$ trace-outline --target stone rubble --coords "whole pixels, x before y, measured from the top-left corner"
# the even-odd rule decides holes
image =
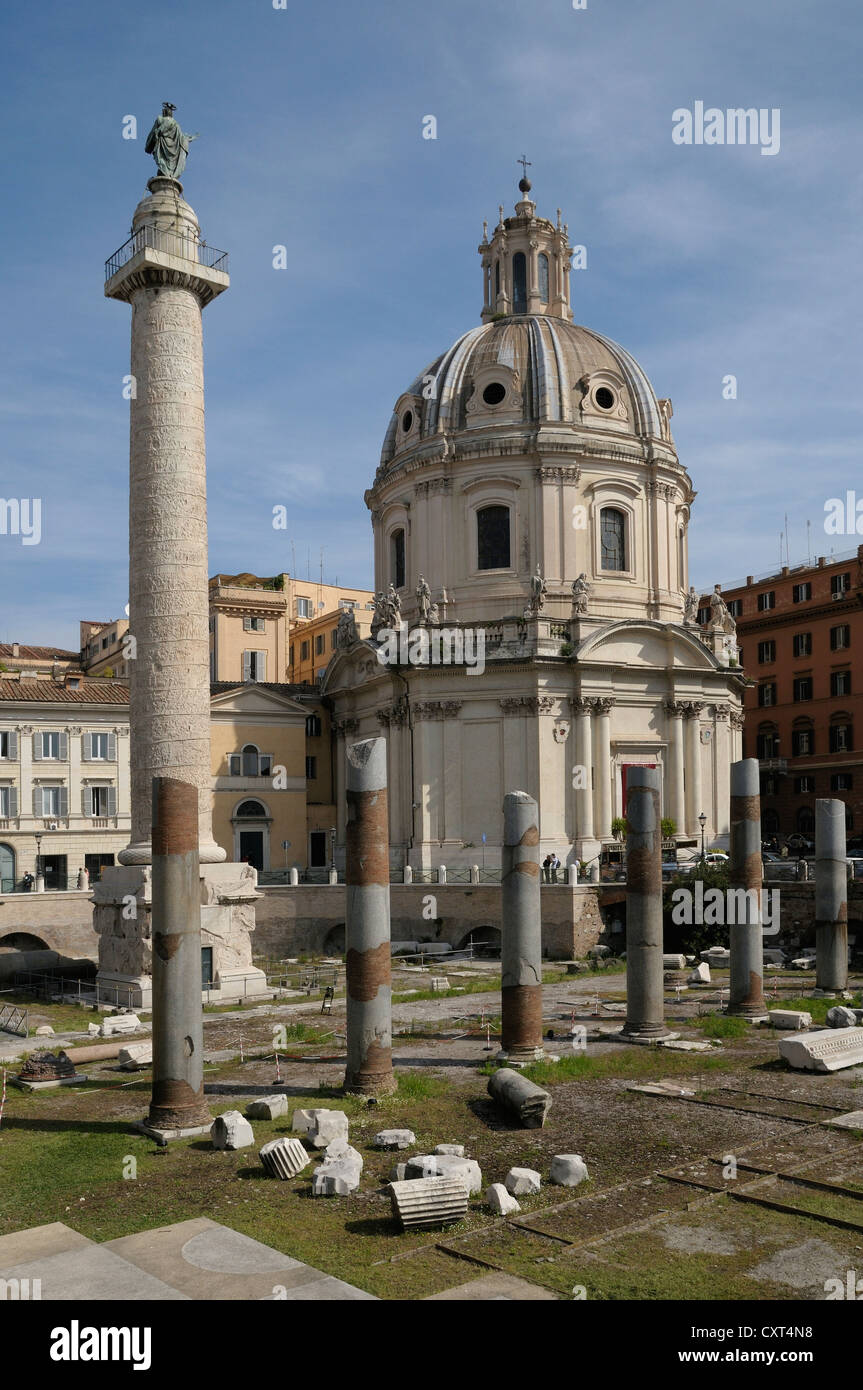
[[[214,1148],[218,1150],[237,1150],[254,1144],[254,1135],[251,1125],[237,1110],[226,1112],[215,1119],[210,1129],[210,1137]]]
[[[552,1183],[574,1188],[589,1177],[588,1171],[582,1157],[576,1154],[555,1155],[551,1162],[549,1178]]]
[[[517,1213],[521,1211],[520,1203],[510,1193],[505,1185],[500,1183],[494,1183],[486,1191],[486,1202],[492,1211],[500,1215],[508,1215]]]
[[[247,1106],[246,1113],[249,1119],[272,1120],[288,1114],[288,1099],[286,1095],[276,1094],[251,1101]]]
[[[299,1140],[287,1136],[271,1140],[259,1150],[259,1157],[267,1173],[271,1176],[284,1180],[296,1176],[312,1161],[304,1146]]]
[[[504,1180],[504,1187],[511,1196],[534,1195],[540,1192],[541,1186],[541,1178],[539,1172],[527,1168],[513,1167],[507,1174]]]

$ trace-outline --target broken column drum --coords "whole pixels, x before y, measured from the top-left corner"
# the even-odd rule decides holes
[[[627,1012],[622,1035],[646,1039],[664,1037],[668,1032],[664,1017],[662,873],[661,868],[661,816],[659,772],[655,769],[631,766],[627,777],[626,830],[627,911],[626,932],[626,978]]]
[[[845,991],[848,981],[847,871],[845,804],[837,799],[815,799],[816,829],[815,897],[816,985],[818,989],[831,994]]]
[[[542,1019],[542,951],[540,883],[539,827],[537,802],[524,792],[516,791],[505,796],[503,806],[504,826],[501,891],[501,985],[502,1053],[510,1062],[529,1062],[543,1057]]]
[[[347,1063],[344,1090],[360,1094],[379,1094],[396,1089],[392,1065],[391,944],[389,876],[389,842],[386,741],[381,737],[350,744],[346,750],[346,941]]]
[[[746,890],[736,898],[735,922],[729,925],[730,961],[730,980],[728,1013],[745,1017],[762,1017],[768,1012],[763,993],[763,934],[761,900],[763,870],[761,852],[760,789],[758,760],[750,758],[731,763],[730,775],[730,883],[733,888]],[[738,906],[742,896],[743,907]]]
[[[171,778],[154,778],[152,823],[153,1047],[152,1092],[148,1124],[161,1129],[193,1128],[208,1124],[211,1118],[204,1098],[200,920],[200,881],[198,847],[198,794],[196,786]]]

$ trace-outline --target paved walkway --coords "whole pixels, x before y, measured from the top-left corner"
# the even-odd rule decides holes
[[[31,1294],[34,1280],[41,1280],[41,1300],[68,1301],[266,1300],[309,1301],[369,1300],[374,1296],[207,1218],[196,1218],[98,1244],[59,1222],[27,1229],[0,1237],[0,1280],[29,1279]]]

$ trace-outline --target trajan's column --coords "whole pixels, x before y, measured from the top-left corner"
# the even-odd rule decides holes
[[[254,874],[245,865],[222,865],[227,855],[212,836],[208,624],[208,577],[202,323],[202,310],[229,286],[226,255],[201,242],[199,224],[179,182],[191,139],[173,118],[174,107],[166,102],[145,143],[158,168],[133,216],[131,237],[106,263],[105,295],[132,306],[130,397],[130,625],[131,843],[118,857],[127,870],[109,870],[95,890],[95,926],[100,935],[100,981],[136,982],[134,1003],[147,1004],[152,778],[169,776],[194,785],[198,792],[203,944],[213,950],[212,975],[225,996],[262,991],[263,974],[252,968],[249,932],[254,926]]]

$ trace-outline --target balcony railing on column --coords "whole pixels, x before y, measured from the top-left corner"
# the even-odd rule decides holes
[[[105,262],[105,279],[109,281],[114,274],[144,248],[150,248],[224,273],[228,273],[228,254],[209,245],[171,231],[157,229],[150,226],[143,226]]]

